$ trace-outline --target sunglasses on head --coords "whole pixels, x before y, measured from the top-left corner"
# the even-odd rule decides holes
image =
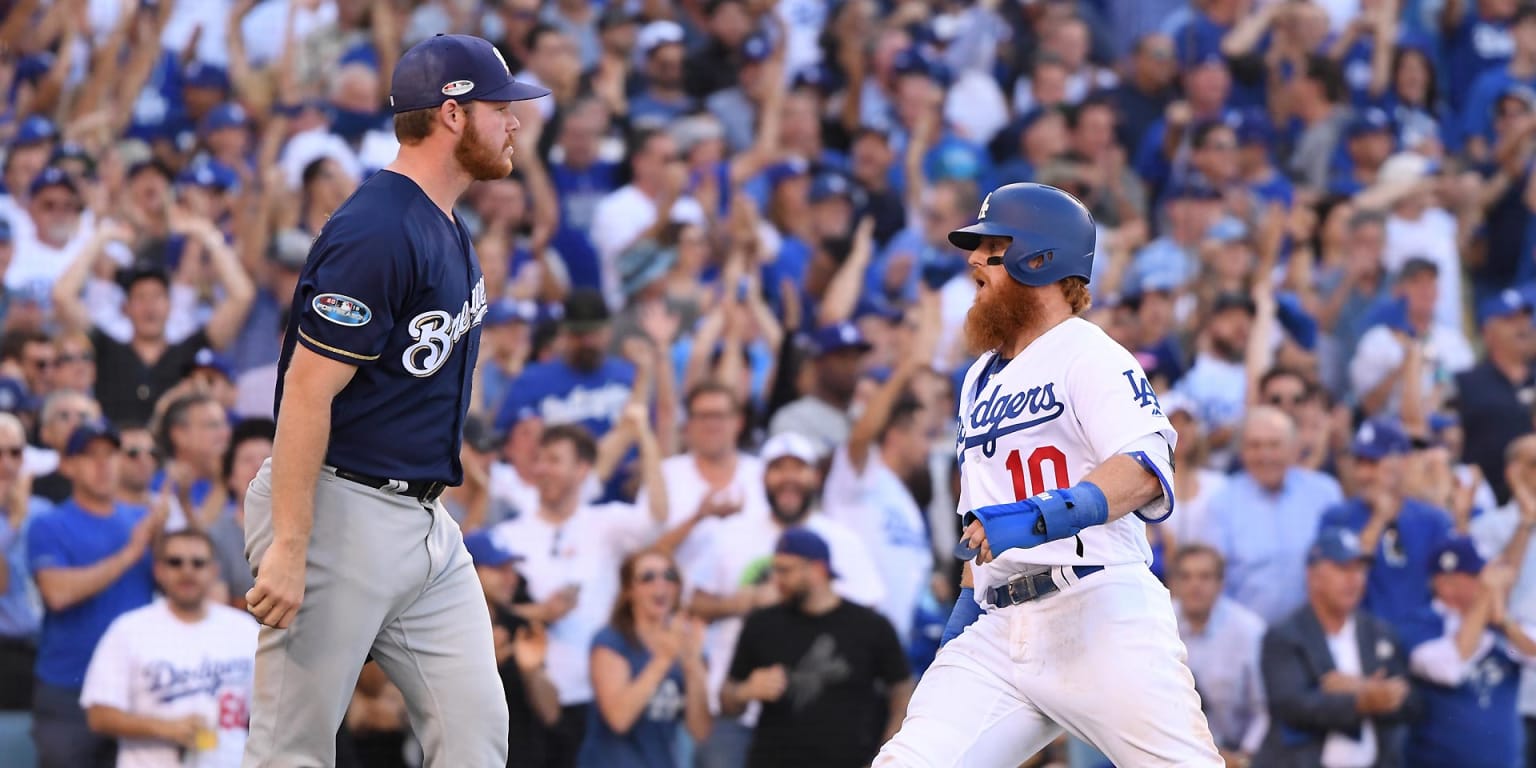
[[[680,577],[678,572],[674,569],[669,568],[663,571],[655,570],[650,570],[642,572],[636,575],[636,582],[644,584],[648,584],[656,581],[662,579],[675,584],[680,582]]]
[[[178,556],[168,556],[161,559],[166,566],[174,569],[178,569],[190,566],[193,570],[201,569],[207,566],[209,561],[205,558],[185,558]]]

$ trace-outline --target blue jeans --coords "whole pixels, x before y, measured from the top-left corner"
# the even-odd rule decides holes
[[[50,685],[39,680],[35,685],[32,734],[37,751],[40,768],[111,768],[115,765],[117,748],[115,740],[96,735],[88,727],[84,710],[79,706],[80,688],[70,688]]]
[[[716,716],[709,737],[704,741],[696,745],[694,753],[694,768],[741,768],[745,765],[753,736],[753,729],[742,724],[738,718],[729,718]]]

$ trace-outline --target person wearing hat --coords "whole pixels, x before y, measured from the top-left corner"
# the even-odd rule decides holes
[[[1476,357],[1458,325],[1446,325],[1440,320],[1436,308],[1438,295],[1445,287],[1440,278],[1441,271],[1434,261],[1423,256],[1407,259],[1398,273],[1395,288],[1396,302],[1384,306],[1385,313],[1360,339],[1348,369],[1350,389],[1367,415],[1399,413],[1402,388],[1400,377],[1410,344],[1417,346],[1417,354],[1422,355],[1422,392],[1427,396],[1437,384],[1473,366]]]
[[[1437,622],[1427,632],[1409,638],[1411,666],[1425,705],[1423,717],[1411,727],[1406,750],[1408,766],[1504,766],[1525,764],[1519,701],[1522,674],[1536,665],[1536,623],[1510,611],[1510,589],[1520,579],[1521,563],[1486,562],[1471,538],[1459,537],[1445,540],[1427,560]]]
[[[1477,364],[1455,376],[1455,411],[1465,437],[1463,459],[1478,466],[1489,483],[1499,504],[1511,499],[1511,489],[1505,477],[1506,450],[1513,440],[1530,431],[1536,397],[1536,333],[1532,323],[1532,305],[1530,292],[1510,287],[1485,299],[1479,304],[1478,321],[1484,354]]]
[[[638,57],[639,89],[628,101],[628,118],[634,126],[662,127],[696,110],[696,100],[687,92],[685,77],[686,35],[682,26],[670,20],[650,21],[637,34],[636,53]]]
[[[1415,153],[1401,152],[1388,158],[1379,171],[1376,184],[1357,197],[1354,203],[1358,208],[1385,210],[1388,216],[1382,263],[1389,272],[1402,273],[1410,261],[1424,259],[1436,264],[1439,279],[1433,309],[1434,322],[1441,326],[1459,328],[1464,324],[1462,238],[1457,212],[1466,200],[1480,194],[1480,187],[1467,188],[1465,180],[1442,174],[1439,162]]]
[[[732,153],[744,153],[763,138],[757,130],[760,116],[766,114],[770,104],[770,97],[783,92],[784,81],[773,77],[776,69],[771,63],[774,50],[772,41],[765,34],[757,33],[746,37],[740,44],[741,65],[736,80],[727,87],[717,88],[698,95],[703,98],[706,109],[718,119],[724,127],[727,144]],[[742,4],[741,0],[724,0],[719,5],[723,8],[734,6],[739,9]],[[782,126],[783,116],[782,110],[778,115]]]
[[[120,439],[108,424],[92,420],[73,429],[62,452],[61,470],[72,482],[72,495],[49,513],[32,521],[26,536],[29,569],[46,608],[39,642],[33,713],[33,733],[41,766],[60,768],[111,764],[112,740],[93,734],[80,703],[81,689],[93,649],[114,618],[151,602],[154,588],[150,557],[152,545],[165,527],[167,507],[156,503],[147,509],[116,502]]]
[[[853,528],[819,511],[823,480],[821,464],[826,451],[812,438],[794,433],[782,433],[767,440],[757,459],[762,466],[759,486],[745,489],[747,505],[766,504],[769,515],[754,514],[750,508],[720,520],[694,572],[691,610],[713,624],[705,648],[710,680],[709,695],[717,703],[745,617],[760,608],[779,603],[781,597],[762,566],[785,531],[798,528],[812,532],[826,542],[833,572],[832,589],[845,600],[872,608],[884,600],[885,586],[868,544]],[[746,764],[754,720],[722,713],[717,716],[709,738],[697,748],[700,768],[732,768]],[[699,522],[691,519],[663,536],[663,541],[687,536]]]
[[[526,559],[506,545],[505,537],[487,529],[466,534],[465,543],[481,585],[492,620],[498,670],[505,692],[509,715],[508,728],[509,754],[515,762],[532,766],[544,765],[542,730],[556,724],[560,714],[559,692],[545,670],[549,646],[549,636],[546,627],[519,616],[515,609],[533,602],[518,567]]]
[[[1506,565],[1516,572],[1506,611],[1508,616],[1523,623],[1536,623],[1536,547],[1531,546],[1532,533],[1536,531],[1536,434],[1527,433],[1511,442],[1506,450],[1505,480],[1511,491],[1510,500],[1504,504],[1486,509],[1469,523],[1468,532],[1477,545],[1477,551],[1492,561]],[[1536,669],[1524,669],[1521,674],[1524,680],[1519,698],[1519,708],[1525,720],[1527,754],[1536,749],[1536,697]]]
[[[827,541],[810,529],[797,527],[785,530],[776,541],[772,563],[773,582],[783,600],[747,615],[720,693],[720,714],[739,717],[753,701],[762,706],[746,764],[844,766],[867,765],[881,744],[900,728],[914,685],[905,653],[889,622],[872,609],[845,600],[831,587],[836,575]],[[883,722],[880,741],[872,727]],[[831,669],[845,670],[833,676]]]
[[[58,130],[51,121],[39,115],[32,115],[22,121],[6,148],[4,163],[4,175],[5,191],[15,200],[24,204],[27,199],[30,185],[50,162],[58,137]]]
[[[498,408],[508,397],[511,385],[529,361],[532,351],[532,327],[538,316],[538,307],[534,302],[503,297],[490,305],[482,324],[481,362],[477,369],[477,391],[480,395],[479,409],[487,411],[494,417]]]
[[[1271,625],[1262,642],[1261,663],[1264,690],[1269,704],[1271,724],[1252,764],[1270,766],[1350,765],[1383,768],[1403,765],[1403,729],[1423,711],[1420,698],[1408,680],[1408,663],[1403,645],[1386,623],[1361,608],[1369,559],[1360,549],[1358,535],[1344,528],[1321,528],[1307,553],[1305,605]]]
[[[575,288],[567,297],[560,323],[563,357],[526,366],[507,388],[507,396],[497,407],[494,425],[497,431],[505,432],[516,414],[526,408],[532,408],[548,423],[579,423],[599,440],[614,428],[637,383],[653,372],[637,371],[634,364],[609,353],[611,342],[611,316],[606,302],[595,289]]]
[[[35,283],[49,283],[59,278],[91,229],[93,216],[86,208],[79,183],[61,168],[48,166],[28,182],[23,210],[12,215],[12,224],[18,236],[11,263],[5,275],[7,285],[18,288]]]
[[[197,126],[201,142],[207,149],[211,159],[232,168],[238,168],[247,159],[251,137],[249,126],[249,116],[239,102],[230,101],[215,106],[204,115]]]
[[[1507,46],[1498,48],[1506,59],[1501,61],[1483,61],[1483,68],[1476,72],[1458,71],[1465,79],[1448,80],[1457,87],[1447,88],[1447,93],[1461,120],[1460,133],[1465,143],[1465,151],[1474,162],[1484,162],[1489,158],[1498,138],[1492,132],[1494,106],[1503,92],[1514,84],[1536,87],[1532,74],[1536,69],[1536,8],[1527,3],[1496,3],[1484,1],[1477,6],[1504,7],[1500,9],[1509,12],[1507,27],[1500,31],[1512,44],[1512,52]],[[1457,39],[1462,46],[1466,46],[1462,39]]]
[[[767,428],[770,436],[790,431],[817,439],[828,450],[847,442],[852,423],[849,412],[866,355],[872,348],[855,323],[845,321],[820,328],[813,333],[810,340],[812,363],[806,369],[810,376],[810,385],[805,395],[779,408],[774,414]]]
[[[300,276],[280,362],[274,456],[259,472],[246,499],[247,547],[256,582],[245,597],[250,611],[265,627],[257,658],[246,761],[257,765],[277,760],[324,764],[334,760],[335,736],[358,674],[370,652],[401,690],[409,708],[426,714],[424,751],[429,764],[497,765],[507,763],[506,701],[495,671],[491,625],[458,530],[438,498],[448,486],[462,484],[461,429],[468,409],[486,291],[468,231],[453,209],[473,181],[503,178],[513,169],[513,137],[520,124],[510,103],[549,95],[515,80],[501,54],[484,38],[438,34],[406,50],[393,70],[390,95],[399,154],[389,166],[372,176],[324,224]],[[402,642],[398,621],[411,625],[412,643]],[[433,655],[418,653],[419,643],[449,650]]]
[[[1412,466],[1405,460],[1414,447],[1408,435],[1395,420],[1377,418],[1362,423],[1352,440],[1350,469],[1352,496],[1325,511],[1319,525],[1349,529],[1359,535],[1361,550],[1372,558],[1363,604],[1366,609],[1390,625],[1400,638],[1418,637],[1439,621],[1429,607],[1431,598],[1426,567],[1435,548],[1453,533],[1450,512],[1404,494]]]
[[[1395,148],[1396,138],[1392,121],[1385,111],[1376,106],[1356,110],[1345,131],[1348,164],[1335,170],[1329,185],[1330,193],[1345,196],[1351,196],[1369,187],[1376,182],[1379,171]]]

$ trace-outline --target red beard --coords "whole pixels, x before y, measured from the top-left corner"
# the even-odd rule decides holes
[[[979,294],[976,302],[967,314],[964,329],[968,350],[973,355],[1004,348],[1012,344],[1022,331],[1037,324],[1043,313],[1037,299],[1027,287],[1010,278],[1006,278],[997,283],[990,284],[984,295]]]
[[[472,178],[479,181],[486,181],[502,179],[510,175],[512,168],[511,160],[505,154],[505,150],[509,143],[496,150],[487,149],[483,138],[476,127],[473,120],[469,120],[454,149],[454,157]]]

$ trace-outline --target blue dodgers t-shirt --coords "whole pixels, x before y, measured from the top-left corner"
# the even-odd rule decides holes
[[[1517,700],[1522,668],[1506,646],[1507,640],[1500,636],[1488,652],[1471,665],[1461,683],[1453,688],[1416,678],[1414,684],[1424,704],[1423,715],[1411,726],[1405,755],[1408,768],[1505,768],[1522,764],[1524,735]],[[1443,624],[1437,627],[1436,637],[1444,635]]]
[[[626,733],[618,734],[611,729],[595,704],[589,708],[587,729],[578,757],[578,768],[669,768],[678,764],[675,747],[685,708],[684,678],[680,665],[674,664],[647,703],[640,716]],[[598,632],[593,641],[593,648],[607,648],[619,654],[628,662],[631,677],[639,674],[649,662],[652,654],[642,645],[631,642],[610,625]]]
[[[1368,571],[1363,608],[1388,623],[1404,641],[1434,637],[1441,624],[1441,618],[1432,608],[1433,595],[1430,588],[1430,562],[1436,548],[1451,534],[1452,526],[1449,514],[1435,507],[1411,499],[1404,500],[1395,522],[1383,534],[1373,555],[1374,559]],[[1345,527],[1357,532],[1363,530],[1372,515],[1369,504],[1360,498],[1351,498],[1325,511],[1318,527]]]
[[[93,650],[112,621],[122,614],[151,602],[154,588],[151,555],[147,554],[102,591],[65,610],[45,612],[38,650],[36,676],[46,684],[74,688],[81,687]],[[30,522],[26,542],[31,574],[47,569],[86,567],[100,562],[126,547],[134,526],[147,512],[143,508],[118,503],[110,516],[104,517],[87,512],[70,499]]]
[[[594,371],[579,371],[562,359],[530,366],[509,386],[509,394],[496,415],[495,428],[499,433],[507,430],[521,411],[529,408],[548,424],[580,424],[596,438],[606,435],[615,425],[630,396],[635,376],[634,367],[626,361],[609,357]]]
[[[482,321],[488,309],[484,281],[467,228],[438,208],[410,178],[387,170],[374,174],[336,211],[321,230],[300,276],[283,345],[276,396],[277,410],[281,411],[284,377],[298,343],[316,354],[358,367],[353,378],[335,399],[326,463],[353,472],[397,480],[461,482],[460,447],[463,422],[467,413]]]

